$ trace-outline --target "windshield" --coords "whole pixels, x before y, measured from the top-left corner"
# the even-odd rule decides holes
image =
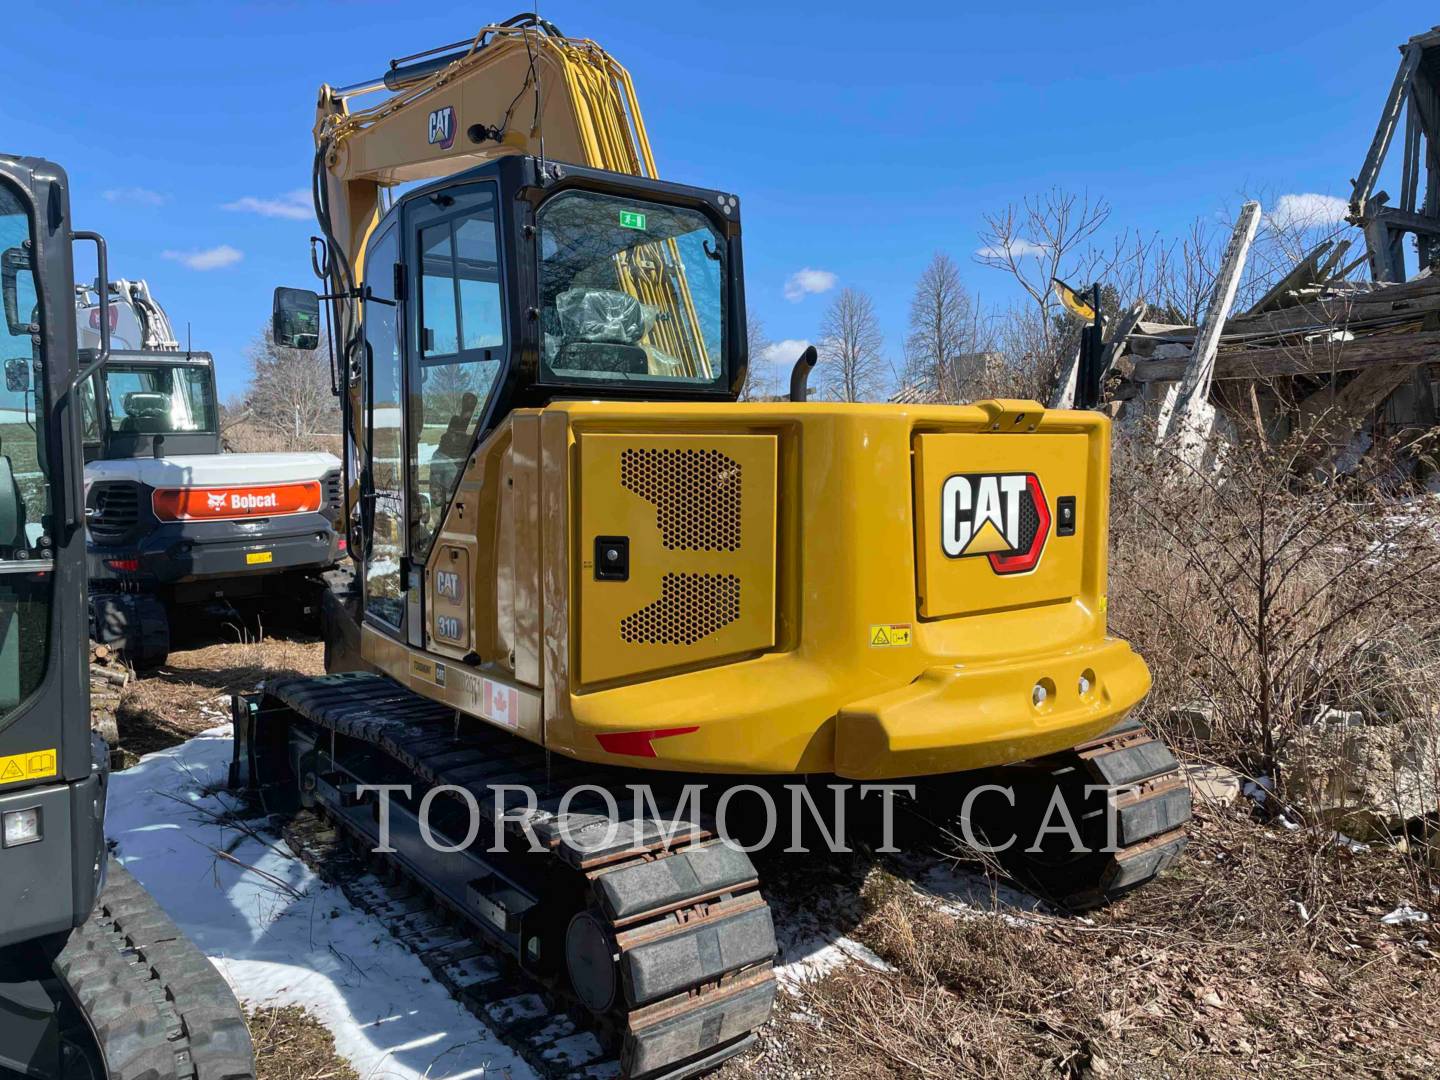
[[[216,426],[209,366],[196,364],[158,365],[130,365],[112,360],[105,369],[111,428],[115,433],[160,434],[195,432],[215,432]]]
[[[699,211],[575,190],[558,195],[538,211],[543,366],[547,376],[565,380],[688,383],[707,387],[724,383],[725,240]]]

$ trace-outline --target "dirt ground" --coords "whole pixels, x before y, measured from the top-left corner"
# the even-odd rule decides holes
[[[1413,884],[1392,852],[1351,852],[1281,828],[1260,827],[1238,808],[1200,813],[1185,857],[1163,881],[1090,918],[993,908],[949,909],[880,862],[857,861],[863,917],[848,935],[873,950],[890,970],[855,965],[782,998],[779,1018],[763,1033],[761,1051],[724,1069],[724,1077],[1092,1077],[1369,1076],[1430,1078],[1440,1070],[1440,1034],[1433,1025],[1440,994],[1434,922],[1388,927],[1380,919],[1414,896]]]
[[[1200,809],[1186,856],[1164,881],[1089,919],[1004,906],[948,906],[918,882],[911,862],[861,854],[804,867],[763,858],[760,866],[781,918],[805,918],[814,895],[853,897],[844,932],[877,955],[881,965],[851,964],[785,994],[756,1051],[722,1069],[722,1078],[835,1077],[1103,1077],[1358,1076],[1431,1078],[1440,1073],[1440,938],[1433,920],[1386,926],[1381,918],[1404,904],[1434,913],[1437,901],[1391,849],[1351,850],[1310,832],[1257,822],[1245,806]],[[322,645],[310,639],[266,639],[234,642],[212,641],[177,650],[163,669],[126,687],[118,718],[127,762],[226,720],[223,698],[277,672],[320,672]],[[323,1029],[300,1010],[282,1009],[251,1014],[263,1078],[286,1080],[352,1077]],[[980,873],[962,864],[959,875]]]
[[[170,654],[167,663],[155,672],[131,681],[124,689],[116,715],[126,764],[133,764],[140,756],[175,744],[229,719],[228,699],[233,692],[252,690],[264,678],[286,674],[323,674],[323,645],[319,640],[301,637],[250,637],[242,640],[220,641],[190,639]]]

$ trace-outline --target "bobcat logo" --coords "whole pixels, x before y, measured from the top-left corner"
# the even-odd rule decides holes
[[[218,511],[226,508],[228,492],[207,492],[207,501],[208,509],[212,511]]]
[[[1013,473],[1009,474],[959,474],[948,477],[941,489],[942,551],[952,559],[986,556],[994,573],[1001,575],[1027,573],[1036,569],[1050,529],[1051,518],[1044,492],[1035,473]]]

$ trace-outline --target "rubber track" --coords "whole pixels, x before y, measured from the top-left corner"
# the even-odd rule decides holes
[[[543,1076],[577,1080],[624,1075],[656,1080],[681,1080],[708,1070],[749,1046],[774,1005],[775,985],[771,962],[776,948],[771,918],[748,857],[718,844],[696,823],[669,841],[647,825],[638,836],[626,829],[612,848],[578,850],[561,838],[556,815],[543,809],[571,784],[615,779],[581,763],[547,759],[542,749],[480,723],[457,726],[454,711],[375,674],[349,674],[279,680],[266,687],[267,702],[277,698],[311,723],[380,748],[426,783],[469,786],[483,808],[487,783],[535,783],[542,807],[529,822],[567,872],[588,878],[589,913],[609,928],[618,960],[618,992],[628,1004],[597,1019],[576,1002],[566,985],[536,981],[481,935],[455,923],[449,899],[433,896],[396,858],[363,850],[369,845],[340,814],[328,820],[304,811],[285,830],[286,839],[314,869],[341,886],[351,901],[382,918],[456,996]],[[569,826],[581,837],[592,815],[571,812]],[[392,883],[388,888],[366,873],[364,859]],[[524,838],[518,821],[507,826],[516,839]],[[614,789],[621,802],[630,795],[618,782]]]
[[[249,1033],[241,1009],[224,979],[124,868],[112,859],[107,870],[107,884],[90,919],[71,935],[54,968],[93,1027],[111,1080],[255,1080],[255,1065]]]
[[[396,865],[366,851],[355,838],[313,811],[302,811],[283,825],[282,836],[289,847],[323,880],[339,888],[353,905],[385,923],[393,937],[419,958],[439,984],[541,1076],[551,1080],[601,1080],[620,1076],[620,1063],[595,1034],[582,1029],[566,1013],[567,1004],[534,983],[516,965],[485,947],[447,910],[436,903]]]
[[[1189,785],[1174,754],[1134,719],[1123,721],[1102,736],[1055,757],[1062,769],[1079,763],[1091,784],[1110,787],[1109,798],[1117,816],[1117,848],[1094,881],[1076,882],[1074,890],[1057,898],[1069,908],[1078,911],[1098,908],[1157,877],[1177,859],[1188,842],[1185,829],[1193,813]]]

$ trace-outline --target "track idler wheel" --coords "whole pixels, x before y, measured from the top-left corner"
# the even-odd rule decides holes
[[[577,998],[593,1013],[602,1016],[615,1004],[619,979],[618,954],[614,940],[605,922],[587,910],[576,915],[569,924],[566,937],[566,966],[571,985]]]

